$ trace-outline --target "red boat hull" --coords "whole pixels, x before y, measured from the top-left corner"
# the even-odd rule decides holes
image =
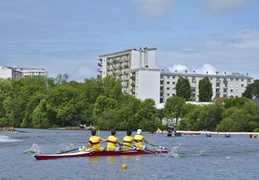
[[[155,154],[168,153],[168,151],[146,150],[138,150],[134,151],[110,151],[92,152],[78,152],[74,153],[58,154],[38,154],[33,156],[38,160],[54,159],[59,158],[76,157],[85,157],[102,156],[112,156],[129,155],[138,155],[151,154]]]

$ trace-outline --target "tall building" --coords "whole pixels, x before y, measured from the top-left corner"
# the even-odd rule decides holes
[[[28,76],[32,77],[33,76],[41,75],[48,76],[48,72],[43,68],[39,69],[35,68],[16,68],[4,66],[5,67],[0,66],[0,78],[4,78],[5,79],[9,78],[17,80],[23,77]]]
[[[166,102],[167,99],[171,97],[176,95],[176,84],[179,78],[182,77],[188,79],[190,83],[192,90],[192,95],[191,100],[194,101],[198,101],[199,99],[198,94],[199,96],[199,81],[203,78],[207,76],[209,77],[211,84],[212,82],[212,87],[213,93],[212,100],[216,98],[217,97],[227,97],[225,98],[234,97],[241,97],[243,92],[245,91],[247,86],[252,83],[253,83],[253,78],[248,76],[248,74],[244,75],[237,73],[232,73],[231,75],[227,75],[225,72],[222,76],[217,71],[215,75],[208,74],[196,74],[195,71],[191,74],[188,74],[187,70],[185,73],[177,73],[177,71],[174,72],[176,73],[164,73],[163,70],[161,74],[160,85],[160,103]]]
[[[101,67],[97,70],[102,78],[109,76],[113,76],[121,80],[122,88],[123,93],[132,95],[142,100],[149,98],[154,100],[158,105],[159,101],[160,75],[160,70],[156,66],[156,48],[146,48],[142,49],[140,48],[139,50],[135,49],[131,49],[113,53],[101,55],[99,57],[99,61],[98,66]]]

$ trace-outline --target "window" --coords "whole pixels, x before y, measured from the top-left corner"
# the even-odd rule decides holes
[[[168,84],[170,84],[169,80],[167,83]]]
[[[175,76],[172,77],[175,78]]]
[[[168,88],[167,86],[167,90],[170,90],[169,86]]]
[[[172,84],[175,84],[175,82],[172,82]]]
[[[233,78],[231,78],[230,81],[233,81]]]
[[[241,84],[241,87],[244,87],[244,84]]]
[[[236,78],[236,82],[237,81],[240,79]]]
[[[230,92],[233,92],[233,89],[230,89]]]
[[[244,81],[244,79],[241,79],[241,81]]]
[[[170,96],[169,92],[168,94],[167,92],[167,96]]]
[[[239,87],[238,83],[237,85],[236,83],[236,87]]]
[[[231,82],[230,87],[233,87],[233,84]]]
[[[167,76],[167,78],[170,78],[170,76]]]

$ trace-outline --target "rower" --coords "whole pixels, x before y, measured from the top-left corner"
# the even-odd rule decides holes
[[[145,139],[143,135],[142,134],[142,130],[140,129],[137,130],[137,135],[134,136],[134,138],[137,143],[135,144],[138,149],[146,149],[146,146],[142,144],[142,142],[146,142],[144,143],[149,144]]]
[[[96,136],[96,130],[95,129],[91,131],[92,136],[89,138],[89,141],[91,141],[93,145],[93,146],[96,150],[97,151],[102,151],[104,148],[101,147],[100,142],[104,140],[105,139],[100,138],[102,137]]]
[[[132,141],[133,143],[134,139],[132,136],[131,138],[132,130],[127,130],[127,136],[125,136],[123,140],[123,144],[125,145],[124,148],[124,150],[128,150],[126,151],[133,149],[131,148],[132,144]]]
[[[116,136],[115,138],[116,132],[116,130],[111,130],[111,136],[109,136],[107,140],[108,144],[107,147],[107,151],[116,151],[120,150],[120,148],[121,143],[120,143],[118,138]],[[120,145],[119,146],[119,147],[116,147],[116,144]]]
[[[95,152],[96,150],[96,149],[93,145],[92,141],[88,141],[87,146],[82,146],[84,147],[79,148],[79,151],[91,152]]]

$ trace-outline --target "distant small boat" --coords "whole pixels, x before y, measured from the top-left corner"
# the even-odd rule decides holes
[[[200,133],[196,133],[192,132],[188,133],[189,132],[182,133],[185,135],[200,135]]]

